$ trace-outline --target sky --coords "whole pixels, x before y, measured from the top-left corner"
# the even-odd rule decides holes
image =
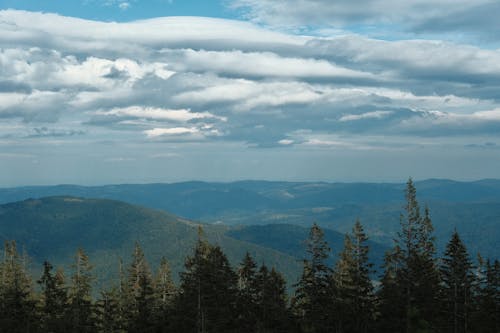
[[[190,180],[225,181],[247,179],[348,182],[399,182],[408,179],[443,178],[469,180],[500,177],[500,25],[498,0],[410,0],[406,1],[376,0],[146,0],[0,0],[0,187],[67,183],[89,185],[120,183],[174,182]]]

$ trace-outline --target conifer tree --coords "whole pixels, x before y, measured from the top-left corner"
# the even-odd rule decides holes
[[[394,249],[387,251],[384,257],[384,271],[380,281],[380,287],[377,293],[377,301],[378,315],[377,326],[378,332],[404,332],[406,315],[405,307],[403,306],[404,298],[403,291],[399,283],[398,278],[400,251],[399,247],[397,245]]]
[[[41,299],[41,330],[45,332],[60,333],[65,333],[68,329],[67,307],[68,297],[64,279],[64,274],[62,270],[57,270],[55,274],[52,273],[53,266],[46,260],[43,265],[43,273],[41,277],[37,282],[40,286],[42,296]]]
[[[5,244],[3,261],[0,265],[0,332],[5,333],[29,332],[36,329],[35,302],[32,287],[32,281],[27,271],[26,267],[27,257],[18,253],[15,241],[7,241]]]
[[[150,269],[140,245],[136,242],[131,264],[129,268],[126,288],[126,312],[128,328],[128,332],[151,332],[154,328],[153,317],[154,295],[152,276]]]
[[[238,295],[237,300],[238,322],[238,326],[241,332],[253,333],[256,329],[257,305],[257,299],[259,291],[258,289],[256,271],[256,264],[251,255],[247,252],[238,270]]]
[[[477,292],[476,301],[478,307],[477,312],[474,317],[474,329],[478,332],[500,332],[500,263],[497,259],[492,263],[490,259],[487,259],[486,262],[480,264],[481,269],[479,275],[482,279],[479,291]]]
[[[442,299],[443,304],[441,308],[444,313],[444,323],[443,328],[445,332],[456,333],[464,333],[470,331],[470,319],[472,308],[472,287],[474,280],[472,269],[472,263],[470,260],[465,246],[461,240],[458,233],[455,231],[447,245],[446,250],[441,262]]]
[[[257,294],[256,300],[257,310],[255,318],[256,324],[256,329],[254,332],[262,333],[281,332],[289,332],[292,326],[290,321],[291,317],[288,312],[286,290],[286,282],[282,275],[273,268],[269,271],[266,265],[262,264],[256,275]]]
[[[368,247],[366,244],[367,239],[360,221],[356,222],[351,235],[346,235],[342,252],[341,252],[334,271],[333,278],[336,292],[336,296],[334,300],[335,307],[337,332],[366,332],[371,324],[374,314],[374,301],[373,286],[370,279],[371,265],[368,260]]]
[[[102,333],[124,333],[126,332],[123,321],[124,319],[121,307],[120,291],[116,288],[111,288],[113,289],[101,291],[99,300],[96,303],[97,325],[97,332]]]
[[[430,218],[428,209],[426,207],[424,217],[422,217],[416,195],[416,189],[411,178],[407,182],[405,193],[406,204],[400,218],[401,228],[396,243],[398,250],[396,259],[398,268],[396,272],[397,287],[401,289],[403,299],[400,303],[406,312],[405,321],[405,327],[401,327],[400,330],[408,333],[425,330],[431,330],[436,321],[438,305],[439,277],[435,256],[432,222]]]
[[[176,293],[176,288],[172,279],[170,267],[167,260],[163,257],[161,260],[160,266],[154,280],[154,299],[155,303],[154,312],[155,321],[157,326],[157,332],[167,332],[169,329],[173,308],[173,304]]]
[[[237,283],[237,276],[231,268],[225,255],[219,247],[210,245],[204,238],[200,227],[198,240],[194,250],[194,254],[186,259],[185,272],[181,272],[181,281],[179,294],[176,302],[177,320],[178,320],[176,330],[186,332],[231,332],[235,330]]]
[[[332,292],[330,275],[331,269],[327,266],[326,262],[329,256],[330,250],[327,243],[324,239],[324,233],[318,225],[314,223],[310,230],[309,236],[306,242],[307,258],[303,260],[303,271],[300,280],[296,285],[295,302],[294,306],[296,314],[301,320],[304,326],[304,331],[317,333],[328,331],[331,320],[331,308]]]
[[[82,248],[79,248],[75,256],[75,261],[72,267],[73,273],[71,279],[72,284],[69,289],[69,326],[71,332],[80,333],[95,332],[94,312],[92,298],[92,284],[94,280],[94,277],[92,272],[93,268],[89,261],[89,259]]]

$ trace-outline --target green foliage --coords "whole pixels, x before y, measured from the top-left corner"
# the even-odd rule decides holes
[[[299,281],[296,285],[295,301],[294,305],[296,313],[304,325],[304,330],[312,332],[326,332],[329,326],[331,309],[331,293],[332,291],[330,277],[331,268],[326,265],[330,250],[324,238],[323,230],[315,223],[311,227],[306,244],[307,257],[303,261],[303,272]]]
[[[32,287],[32,282],[26,269],[27,259],[25,255],[22,256],[17,252],[16,244],[13,240],[12,242],[5,242],[3,260],[0,264],[0,332],[10,333],[23,332],[28,332],[34,328],[36,324],[35,307],[35,302]]]
[[[60,268],[54,275],[52,272],[53,267],[47,260],[43,265],[43,273],[41,277],[37,282],[40,286],[41,296],[41,317],[40,326],[43,332],[63,333],[68,330],[69,322],[67,307],[68,301],[67,289],[65,284],[64,273]]]
[[[94,279],[92,272],[92,265],[90,264],[88,256],[85,254],[84,250],[79,248],[75,256],[75,261],[72,267],[73,273],[71,277],[71,281],[72,283],[69,289],[69,301],[68,308],[69,314],[69,330],[73,332],[83,333],[94,332],[94,315],[92,297],[92,282]]]

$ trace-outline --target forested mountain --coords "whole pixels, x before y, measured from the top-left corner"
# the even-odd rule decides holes
[[[31,256],[33,269],[38,270],[45,259],[56,265],[61,264],[67,266],[73,259],[72,254],[79,248],[84,248],[95,266],[95,270],[100,279],[98,284],[107,283],[117,279],[120,259],[126,262],[131,255],[136,242],[142,246],[147,257],[152,263],[159,264],[162,256],[168,257],[174,278],[177,279],[186,256],[192,250],[197,238],[197,229],[200,224],[162,212],[107,199],[86,199],[74,197],[47,197],[0,205],[0,240],[15,240],[20,248],[25,250]],[[232,264],[236,264],[244,255],[247,250],[260,263],[266,263],[280,269],[290,281],[294,281],[298,275],[300,264],[297,257],[249,242],[242,241],[227,235],[227,226],[203,225],[207,239],[223,248]]]
[[[344,233],[350,230],[354,221],[359,217],[371,239],[389,245],[399,227],[399,216],[403,203],[404,184],[382,183],[335,183],[313,182],[305,183],[249,181],[229,183],[190,182],[169,184],[114,185],[90,187],[67,185],[39,187],[0,188],[0,202],[4,203],[32,198],[57,195],[69,195],[88,198],[105,198],[123,201],[169,212],[190,219],[211,223],[219,223],[227,225],[290,224],[300,225],[307,228],[314,221],[326,228]],[[458,230],[472,254],[479,252],[486,256],[498,257],[497,240],[500,236],[500,180],[484,180],[472,182],[459,182],[448,180],[424,180],[416,183],[422,205],[428,205],[432,215],[438,241],[437,248],[444,250],[445,241],[454,230]]]

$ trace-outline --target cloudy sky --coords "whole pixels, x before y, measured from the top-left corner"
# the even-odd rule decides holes
[[[500,177],[500,25],[498,0],[411,0],[394,2],[390,0],[128,0],[0,0],[0,187],[20,185],[73,183],[80,184],[171,182],[195,179],[222,181],[245,179],[353,181],[403,181],[409,176],[416,178],[448,178],[462,180]]]

